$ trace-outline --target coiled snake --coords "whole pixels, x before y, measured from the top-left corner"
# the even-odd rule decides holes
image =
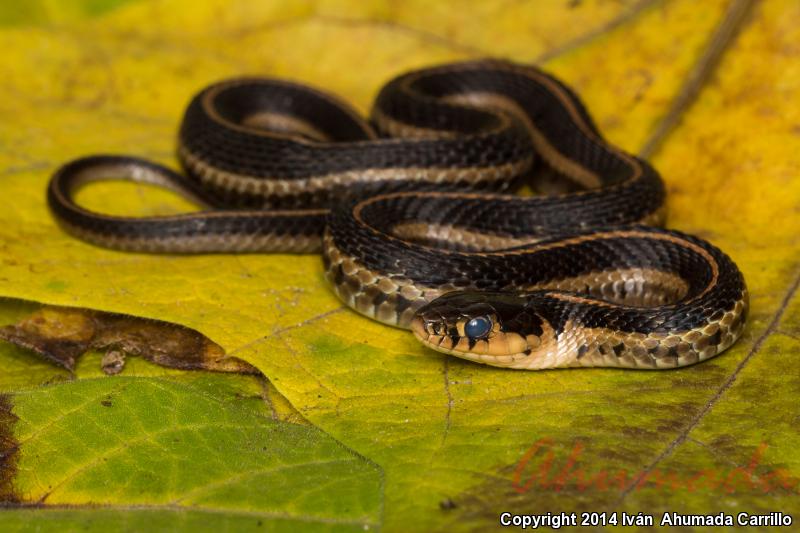
[[[68,232],[100,246],[143,252],[323,252],[326,275],[339,297],[354,310],[385,323],[411,329],[418,339],[435,350],[495,366],[530,369],[571,366],[670,368],[691,364],[716,355],[734,343],[743,329],[748,303],[744,279],[735,264],[711,243],[677,232],[647,227],[663,222],[665,193],[660,177],[649,164],[605,142],[577,96],[560,81],[533,67],[497,61],[474,61],[425,69],[401,75],[384,86],[375,101],[370,124],[339,99],[302,85],[271,79],[233,79],[204,88],[189,104],[180,130],[178,154],[186,175],[138,158],[94,155],[68,163],[55,173],[47,190],[51,212]],[[135,218],[101,215],[78,206],[72,198],[77,186],[108,177],[167,186],[208,206],[209,210],[174,216]],[[550,194],[524,197],[506,194],[524,182]]]

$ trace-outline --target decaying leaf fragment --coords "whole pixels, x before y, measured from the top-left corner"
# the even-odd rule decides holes
[[[171,323],[112,313],[65,307],[44,306],[15,324],[0,327],[0,338],[19,346],[33,351],[72,372],[79,357],[92,349],[106,352],[102,363],[104,372],[111,374],[119,373],[123,368],[126,356],[140,356],[162,366],[186,370],[195,369],[252,374],[259,374],[258,370],[244,361],[228,356],[220,346],[195,330]]]

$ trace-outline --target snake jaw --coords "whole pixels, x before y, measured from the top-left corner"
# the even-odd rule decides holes
[[[431,324],[418,316],[412,320],[410,327],[413,334],[423,345],[433,350],[477,363],[503,368],[529,370],[571,366],[568,350],[554,337],[550,336],[551,329],[540,337],[530,335],[523,337],[514,333],[504,333],[476,344],[472,351],[464,348],[461,340],[453,346],[448,341],[448,337],[431,333]],[[511,350],[512,345],[519,346],[522,342],[527,347],[521,350]],[[493,346],[489,348],[490,341]]]
[[[527,349],[520,351],[511,351],[505,334],[485,339],[478,339],[470,351],[468,347],[469,339],[461,336],[456,344],[452,344],[448,336],[433,334],[430,329],[431,323],[426,324],[425,320],[416,316],[412,321],[410,327],[416,338],[424,345],[436,351],[478,363],[499,367],[512,368],[534,368],[539,366],[531,362],[531,351]],[[511,338],[522,339],[516,335],[511,333]]]
[[[499,367],[518,368],[529,368],[546,366],[551,359],[547,355],[553,344],[547,340],[554,333],[545,320],[533,313],[527,304],[529,300],[524,296],[505,293],[473,292],[453,292],[440,297],[418,310],[410,324],[411,331],[422,344],[437,351],[480,363]],[[491,323],[491,330],[478,337],[472,337],[466,332],[473,329],[466,325],[477,320]]]

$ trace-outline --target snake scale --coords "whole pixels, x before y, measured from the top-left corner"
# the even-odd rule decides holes
[[[337,295],[354,310],[387,324],[410,329],[426,347],[481,363],[519,369],[585,366],[609,366],[651,369],[679,367],[711,358],[735,343],[744,326],[749,301],[743,277],[728,255],[699,238],[657,228],[664,220],[665,188],[659,175],[648,163],[605,142],[579,98],[559,80],[535,67],[492,59],[436,66],[403,74],[387,83],[377,95],[369,122],[334,96],[297,83],[265,78],[228,79],[205,88],[191,100],[180,128],[178,152],[184,175],[142,159],[122,156],[90,156],[67,163],[54,174],[48,188],[48,201],[55,218],[69,233],[100,246],[150,253],[262,252],[322,253],[327,277]],[[87,182],[114,178],[169,186],[208,208],[180,215],[137,218],[113,216],[87,211],[74,201],[75,190]],[[511,194],[523,184],[543,194],[523,196]]]

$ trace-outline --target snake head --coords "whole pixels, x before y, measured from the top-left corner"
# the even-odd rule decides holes
[[[411,322],[411,330],[423,344],[435,350],[477,362],[496,366],[520,368],[538,365],[529,361],[554,341],[554,332],[548,321],[533,310],[530,297],[523,294],[469,291],[448,293],[420,308]]]

